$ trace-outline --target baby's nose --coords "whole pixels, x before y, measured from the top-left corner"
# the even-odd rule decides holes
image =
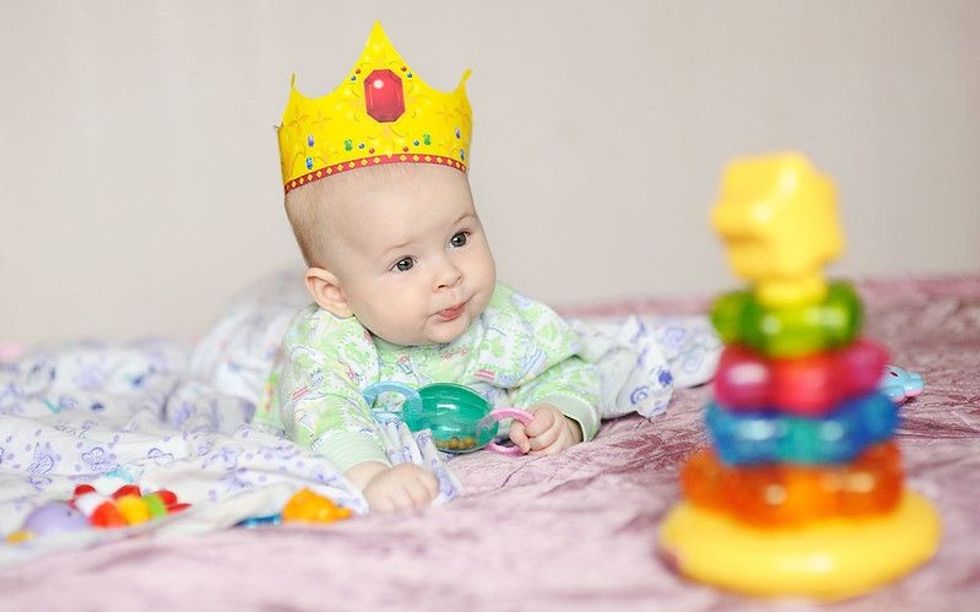
[[[460,283],[462,279],[462,272],[454,265],[447,260],[441,267],[436,276],[435,281],[435,289],[439,290],[453,287]]]

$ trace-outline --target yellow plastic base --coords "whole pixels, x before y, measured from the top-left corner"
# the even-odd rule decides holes
[[[929,502],[914,492],[907,491],[893,513],[865,519],[830,519],[812,523],[801,528],[765,530],[744,525],[727,516],[683,502],[673,509],[660,530],[660,546],[681,572],[688,577],[726,589],[756,596],[797,595],[829,600],[842,599],[866,593],[907,573],[930,558],[937,548],[941,533],[939,517]]]

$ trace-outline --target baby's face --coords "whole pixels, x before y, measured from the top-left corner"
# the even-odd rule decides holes
[[[420,163],[404,172],[359,178],[357,172],[324,180],[347,179],[342,200],[330,203],[331,234],[335,237],[331,270],[337,276],[352,312],[367,329],[388,342],[401,345],[419,345],[448,343],[458,338],[486,307],[495,286],[495,265],[482,225],[474,207],[466,175],[454,169]]]

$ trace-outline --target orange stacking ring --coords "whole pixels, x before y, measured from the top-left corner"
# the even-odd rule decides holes
[[[684,495],[693,505],[726,513],[743,522],[762,527],[784,527],[832,517],[854,517],[886,513],[893,509],[901,499],[903,475],[899,450],[892,440],[870,447],[852,462],[846,464],[815,466],[784,464],[770,464],[741,467],[729,466],[721,462],[713,449],[700,449],[687,462],[681,473],[681,484]]]

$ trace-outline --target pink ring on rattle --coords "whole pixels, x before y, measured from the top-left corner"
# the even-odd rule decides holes
[[[534,416],[527,411],[515,408],[501,408],[491,411],[488,415],[498,422],[506,418],[513,418],[526,425],[530,423]],[[510,456],[519,456],[524,454],[519,447],[502,445],[495,442],[488,443],[487,449],[502,454]]]

